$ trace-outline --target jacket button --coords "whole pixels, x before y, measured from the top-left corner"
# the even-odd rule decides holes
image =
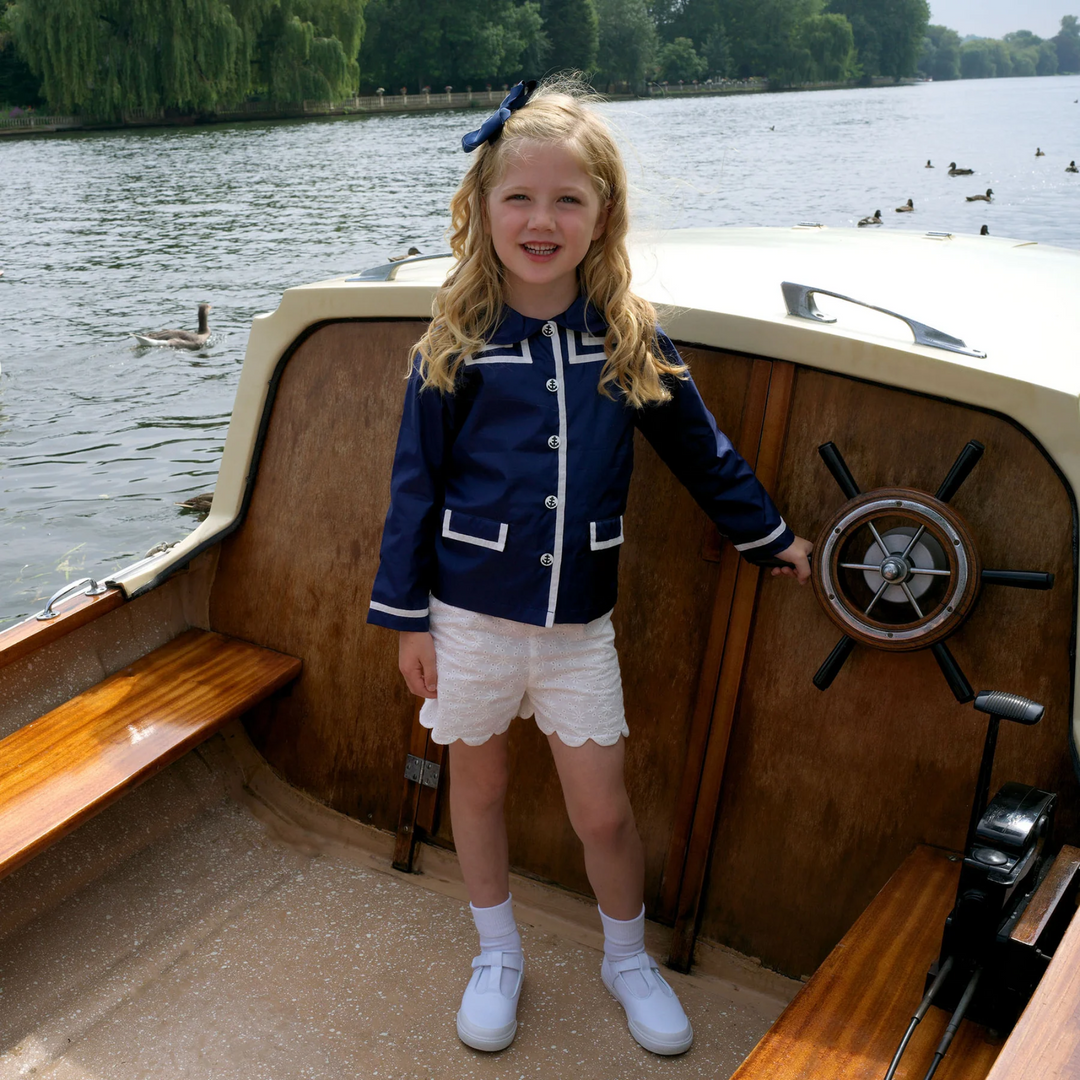
[[[558,505],[558,498],[554,495],[550,495],[545,498],[545,506],[549,509],[555,509]]]
[[[554,449],[558,449],[560,445],[560,437],[557,435],[551,435],[547,441],[550,448]]]
[[[551,322],[548,322],[544,324],[542,331],[544,335],[550,338],[555,335],[555,324]]]
[[[559,385],[557,379],[551,378],[546,383],[546,389],[551,392],[557,392]]]
[[[549,553],[544,553],[540,558],[541,564],[545,567],[550,567],[554,561],[553,555]]]

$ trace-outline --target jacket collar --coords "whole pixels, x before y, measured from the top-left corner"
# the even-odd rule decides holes
[[[568,330],[601,335],[606,333],[607,325],[600,313],[590,305],[584,296],[579,296],[567,310],[550,320],[543,320],[526,316],[507,306],[503,307],[499,322],[488,340],[489,344],[498,345],[515,344],[539,332],[546,321],[552,321]]]

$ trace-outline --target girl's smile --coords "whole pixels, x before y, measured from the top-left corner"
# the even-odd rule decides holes
[[[485,202],[485,224],[504,270],[506,303],[523,314],[545,319],[564,311],[578,296],[577,268],[595,240],[602,236],[608,215],[608,204],[602,203],[591,178],[571,150],[555,144],[527,143],[509,158],[502,178],[488,193]]]

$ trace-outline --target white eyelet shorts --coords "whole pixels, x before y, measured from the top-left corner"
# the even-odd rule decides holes
[[[476,746],[507,730],[514,716],[534,717],[544,735],[556,733],[564,744],[578,747],[590,739],[601,745],[611,745],[629,733],[625,720],[621,680],[610,613],[585,624],[559,624],[545,628],[460,609],[430,597],[430,627],[436,651],[437,698],[424,700],[419,722],[431,730],[434,742],[445,745],[458,740]]]

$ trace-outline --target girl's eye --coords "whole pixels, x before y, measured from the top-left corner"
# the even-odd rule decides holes
[[[575,196],[566,195],[561,197],[560,201],[572,203],[578,203],[579,201]]]

